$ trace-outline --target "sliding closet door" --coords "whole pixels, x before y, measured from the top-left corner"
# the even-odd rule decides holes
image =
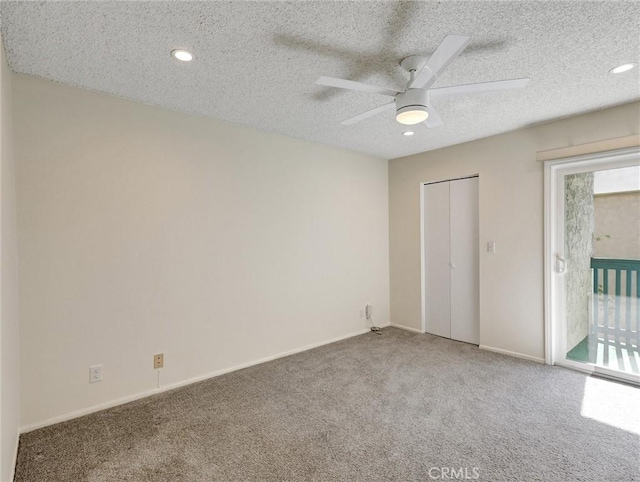
[[[451,274],[451,338],[457,340],[475,344],[479,344],[479,234],[478,191],[478,178],[450,181],[450,234],[451,242],[450,246]]]
[[[451,326],[450,321],[451,313],[450,280],[451,276],[449,262],[450,257],[449,220],[449,181],[425,186],[424,195],[424,218],[425,240],[425,307],[426,329],[428,333],[451,338]]]

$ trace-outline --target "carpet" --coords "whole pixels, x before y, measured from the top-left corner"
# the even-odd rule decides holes
[[[385,327],[381,335],[365,334],[21,435],[15,482],[190,481],[391,481],[468,480],[493,481],[640,481],[639,389],[574,372],[480,350],[474,345]],[[586,395],[601,397],[589,406],[597,411],[583,414]],[[609,414],[618,422],[605,423]]]

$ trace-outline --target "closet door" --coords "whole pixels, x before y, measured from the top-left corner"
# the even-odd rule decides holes
[[[450,256],[449,221],[449,182],[425,185],[424,194],[425,259],[425,306],[426,332],[449,338],[451,337],[451,304],[450,289],[451,275],[449,263]]]
[[[450,255],[451,267],[451,338],[457,340],[475,344],[479,344],[479,234],[478,191],[478,178],[450,181],[450,225],[451,251]]]

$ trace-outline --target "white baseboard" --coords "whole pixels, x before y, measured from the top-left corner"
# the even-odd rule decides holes
[[[182,381],[173,383],[159,388],[148,390],[100,404],[70,412],[38,422],[30,424],[20,427],[20,433],[25,433],[103,410],[127,403],[150,396],[219,376],[228,373],[277,359],[332,343],[363,334],[367,333],[371,330],[367,328],[338,337],[307,345],[296,349],[244,363],[205,374]]]
[[[489,351],[510,356],[527,360],[539,363],[544,364],[545,362],[544,358],[536,357],[516,352],[506,350],[498,348],[491,347],[483,345],[479,345],[480,349]]]
[[[10,479],[8,480],[13,481],[14,479],[15,473],[15,469],[17,464],[17,460],[19,444],[19,432],[16,434],[14,446],[12,465],[11,466]]]
[[[403,325],[392,323],[391,322],[390,326],[405,330],[421,334],[423,334],[424,333],[420,330],[415,328],[409,327]]]

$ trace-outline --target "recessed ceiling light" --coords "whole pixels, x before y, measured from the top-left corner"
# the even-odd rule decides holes
[[[621,73],[626,72],[634,68],[637,65],[634,63],[627,63],[619,66],[615,67],[610,70],[609,71],[610,74],[617,74]]]
[[[193,54],[188,51],[181,49],[175,49],[171,51],[171,55],[176,59],[184,62],[188,62],[192,60],[193,58]]]
[[[414,132],[412,131],[405,131],[401,133],[405,136],[410,136],[414,135]]]

